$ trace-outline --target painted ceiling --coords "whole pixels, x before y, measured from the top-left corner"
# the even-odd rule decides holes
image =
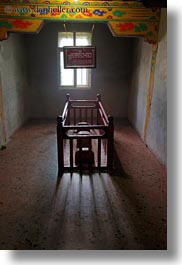
[[[1,0],[0,5],[0,39],[2,40],[8,38],[8,32],[37,33],[40,31],[45,21],[56,21],[65,22],[69,21],[84,22],[91,22],[95,23],[100,22],[105,22],[114,36],[121,37],[123,36],[142,37],[150,43],[156,43],[158,39],[158,34],[160,18],[160,8],[148,8],[143,5],[141,1],[106,1],[102,0],[98,1],[90,0],[91,1],[75,0],[71,0],[67,1],[63,0],[58,1],[54,0],[44,1],[46,0]]]

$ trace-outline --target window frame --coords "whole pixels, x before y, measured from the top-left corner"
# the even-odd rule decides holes
[[[62,90],[87,90],[91,89],[91,77],[92,69],[88,68],[75,68],[73,69],[74,73],[74,84],[73,86],[69,85],[61,85],[61,64],[60,55],[62,51],[63,53],[63,47],[58,47],[58,40],[57,42],[57,61],[58,65],[57,70],[58,68],[58,87]],[[88,72],[88,85],[85,86],[84,84],[83,86],[81,85],[77,86],[76,82],[77,80],[77,69],[86,69]],[[92,43],[92,34],[91,32],[81,31],[67,31],[73,33],[73,46],[76,46],[76,33],[91,33],[91,45]],[[59,31],[58,34],[59,35]],[[59,38],[59,36],[57,37]],[[80,46],[79,44],[78,46]]]

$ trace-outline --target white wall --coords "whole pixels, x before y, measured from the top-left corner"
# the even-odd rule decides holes
[[[151,109],[149,124],[146,139],[146,143],[156,156],[163,164],[167,164],[167,32],[167,14],[166,9],[162,9],[159,37],[159,45],[156,64],[155,72],[155,76]],[[147,94],[149,83],[150,65],[152,53],[152,45],[145,43],[142,39],[138,41],[138,48],[136,44],[135,55],[136,60],[134,64],[132,85],[131,87],[129,104],[128,113],[129,119],[138,132],[142,139],[144,139],[144,132],[146,109]]]
[[[35,118],[42,117],[55,118],[59,114],[63,107],[67,93],[70,93],[72,98],[96,98],[97,93],[101,94],[104,104],[108,113],[117,117],[127,117],[127,112],[128,98],[130,82],[130,74],[132,67],[131,61],[133,48],[133,39],[125,38],[117,38],[112,36],[106,24],[95,24],[93,35],[93,42],[92,44],[96,46],[97,60],[97,68],[92,70],[92,80],[91,89],[87,90],[61,90],[57,85],[57,41],[58,31],[64,30],[63,23],[48,23],[38,35],[32,35],[26,36],[27,49],[30,75],[29,76],[31,95],[31,116]],[[72,30],[90,31],[93,25],[94,24],[82,23],[66,23],[66,27],[67,31]]]
[[[23,38],[21,35],[11,34],[10,35],[7,41],[0,42],[0,66],[1,82],[3,93],[3,97],[5,117],[5,124],[7,139],[12,135],[14,131],[20,127],[27,119],[29,114],[28,105],[28,88],[26,68],[25,50]],[[0,128],[0,147],[2,143],[2,128]]]

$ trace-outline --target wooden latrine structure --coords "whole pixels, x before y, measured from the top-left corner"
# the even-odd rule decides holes
[[[107,116],[106,112],[101,101],[101,97],[98,93],[96,100],[76,100],[70,99],[70,95],[66,94],[66,101],[62,115],[57,117],[57,136],[58,158],[58,175],[61,176],[64,171],[70,171],[87,169],[92,170],[111,170],[113,165],[113,151],[114,131],[113,116]]]

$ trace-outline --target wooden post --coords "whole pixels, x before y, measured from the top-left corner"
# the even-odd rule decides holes
[[[80,111],[79,115],[79,117],[80,115],[79,120],[82,121],[82,108],[80,106],[79,113]]]
[[[63,147],[64,149],[63,142],[63,137],[64,135],[63,130],[63,126],[62,121],[63,123],[62,116],[58,116],[57,119],[57,144],[58,160],[58,177],[61,177],[63,173],[64,169],[64,152]]]
[[[108,170],[112,170],[113,166],[113,159],[114,143],[114,129],[113,118],[112,116],[108,116],[109,125],[108,128],[108,141],[107,156],[107,166]]]
[[[73,169],[73,140],[71,137],[69,143],[70,141],[70,166],[72,172]]]
[[[94,119],[93,114],[93,108],[89,109],[91,110],[91,125],[93,125],[93,117]]]
[[[99,94],[97,94],[97,101],[101,101],[101,95]]]
[[[102,139],[98,138],[98,153],[97,156],[98,154],[97,160],[98,158],[98,169],[100,169],[101,165],[101,140]]]
[[[66,99],[68,103],[70,100],[70,94],[66,94]]]
[[[97,94],[97,125],[99,125],[101,120],[100,116],[99,107],[99,103],[101,100],[101,95],[99,94]]]
[[[66,100],[68,103],[68,109],[67,120],[69,126],[70,124],[70,101],[69,103],[70,99],[70,94],[66,94]]]
[[[151,108],[152,103],[153,89],[154,85],[155,69],[157,54],[158,48],[158,44],[156,43],[157,44],[153,44],[152,49],[152,54],[151,65],[149,81],[148,92],[147,96],[146,111],[145,119],[144,130],[144,141],[146,141],[147,132],[149,123]]]
[[[4,107],[3,100],[3,95],[1,81],[1,75],[0,78],[0,122],[2,129],[2,146],[6,144],[7,139],[6,134],[5,119]]]
[[[88,113],[87,112],[87,108],[85,108],[85,121],[88,122],[88,116],[87,118]]]
[[[76,125],[76,110],[77,109],[73,108],[73,124]]]

